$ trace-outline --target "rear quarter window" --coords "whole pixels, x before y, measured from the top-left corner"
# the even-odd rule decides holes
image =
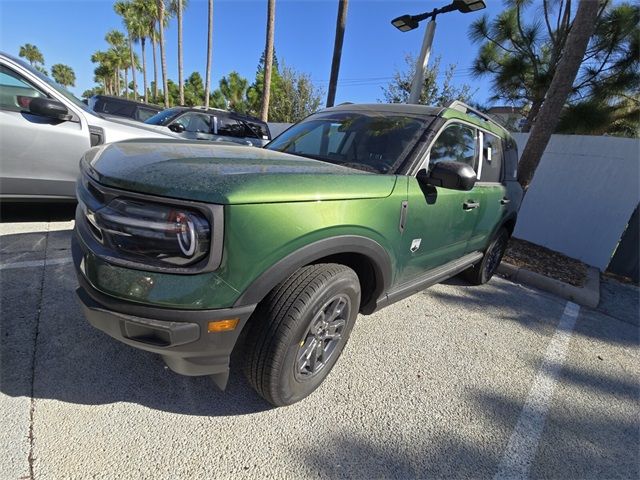
[[[482,144],[481,157],[482,165],[481,170],[480,181],[485,182],[500,182],[502,178],[503,148],[501,138],[483,131],[482,139],[483,145]]]

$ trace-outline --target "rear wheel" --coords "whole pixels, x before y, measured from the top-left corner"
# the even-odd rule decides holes
[[[319,386],[335,364],[347,341],[359,310],[360,298],[360,287],[358,277],[352,269],[338,264],[318,264],[302,268],[276,287],[259,306],[247,337],[247,349],[245,361],[245,373],[250,383],[267,401],[276,406],[288,405],[297,402],[310,394]]]
[[[509,237],[509,233],[505,228],[501,228],[496,234],[493,239],[480,262],[462,273],[463,278],[473,284],[480,285],[489,281],[497,269],[501,261],[507,246]]]

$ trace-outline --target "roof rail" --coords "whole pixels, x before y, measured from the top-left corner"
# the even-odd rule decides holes
[[[227,110],[222,109],[213,107],[197,106],[192,106],[194,107],[189,107],[191,108],[201,110],[212,110],[216,111],[227,112]]]
[[[447,107],[449,108],[457,110],[467,114],[470,114],[480,118],[481,119],[493,123],[498,123],[487,114],[483,113],[460,101],[455,100]]]

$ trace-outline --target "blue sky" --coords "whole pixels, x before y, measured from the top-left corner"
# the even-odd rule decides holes
[[[46,68],[58,62],[70,65],[76,73],[76,86],[70,89],[79,96],[84,90],[93,86],[93,68],[90,57],[94,51],[107,48],[103,35],[112,28],[123,29],[120,18],[113,12],[113,1],[97,0],[70,1],[42,0],[0,0],[0,50],[17,56],[20,44],[35,43],[44,55]],[[417,14],[445,4],[449,1],[386,1],[350,0],[338,89],[336,101],[373,102],[383,97],[381,87],[387,84],[396,69],[404,66],[405,53],[419,53],[425,21],[416,31],[402,33],[391,26],[390,20],[405,13]],[[279,61],[311,76],[315,83],[326,91],[330,70],[338,0],[276,0],[275,48]],[[234,69],[252,81],[264,46],[265,32],[266,0],[215,0],[212,80],[215,87],[221,77]],[[483,103],[490,96],[488,79],[475,79],[468,73],[478,47],[467,40],[468,25],[481,14],[460,14],[456,12],[439,16],[431,59],[440,54],[443,66],[454,62],[458,65],[454,81],[468,83],[477,89],[474,99]],[[190,0],[184,15],[184,63],[185,77],[194,70],[204,74],[206,58],[207,2],[203,0]],[[168,29],[166,36],[169,77],[177,82],[177,25],[174,19]],[[485,11],[493,18],[502,8],[502,1],[486,0],[488,7]],[[147,48],[147,70],[152,75],[152,56]],[[143,77],[140,73],[137,81],[141,85]]]

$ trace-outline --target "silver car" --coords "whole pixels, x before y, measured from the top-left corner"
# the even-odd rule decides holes
[[[161,132],[143,124],[133,125],[124,121],[104,118],[94,112],[69,92],[24,62],[7,54],[0,53],[0,200],[47,199],[75,199],[75,183],[79,170],[79,160],[90,147],[105,143],[135,138],[155,138],[160,139],[181,138],[171,132]]]

